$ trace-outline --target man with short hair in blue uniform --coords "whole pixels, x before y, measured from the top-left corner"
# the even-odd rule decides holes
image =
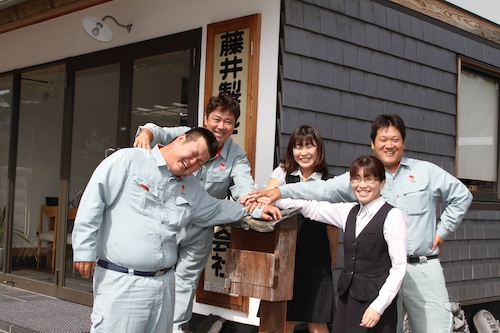
[[[251,173],[251,167],[246,154],[230,137],[234,130],[240,114],[239,102],[230,95],[222,94],[212,97],[207,104],[204,120],[204,126],[214,134],[218,143],[218,151],[215,157],[203,166],[195,175],[208,193],[216,198],[221,199],[225,198],[229,192],[233,198],[237,199],[254,189],[254,183]],[[174,331],[182,332],[182,325],[191,320],[193,303],[200,276],[208,259],[214,234],[213,228],[191,225],[183,230],[177,237],[178,245],[178,259],[175,272],[176,280],[176,299],[174,319]],[[158,143],[166,144],[180,134],[188,130],[188,127],[160,127],[154,124],[149,123],[139,128],[134,146],[149,149],[151,145]]]
[[[212,133],[204,128],[195,128],[180,135],[165,147],[157,145],[151,150],[132,148],[121,149],[102,161],[94,172],[83,194],[75,221],[72,238],[75,268],[83,277],[88,278],[94,269],[94,301],[91,319],[91,333],[119,332],[124,333],[172,333],[173,321],[175,279],[172,267],[177,261],[177,236],[185,227],[194,224],[204,227],[238,221],[247,215],[245,207],[237,202],[216,199],[204,191],[199,182],[191,173],[197,170],[218,152],[218,144]],[[261,217],[269,220],[282,217],[276,207],[266,206]]]

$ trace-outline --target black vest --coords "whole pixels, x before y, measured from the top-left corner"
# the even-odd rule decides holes
[[[326,230],[327,224],[311,220],[299,214],[298,234],[297,232],[296,251],[297,255],[324,252],[330,253],[330,246]],[[291,175],[287,173],[286,178],[286,184],[300,182],[300,177],[296,175]],[[323,174],[322,181],[333,177],[334,176],[330,174]]]
[[[341,296],[348,291],[351,296],[355,299],[362,302],[372,302],[378,295],[379,291],[389,275],[389,270],[391,267],[391,262],[388,251],[388,247],[383,234],[384,223],[388,213],[393,207],[386,202],[375,215],[359,235],[355,237],[356,216],[360,208],[359,205],[354,206],[350,212],[347,219],[344,237],[344,267],[340,275],[338,283],[338,295]]]

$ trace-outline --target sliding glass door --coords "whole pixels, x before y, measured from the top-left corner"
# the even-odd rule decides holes
[[[199,93],[199,47],[201,43],[201,29],[71,59],[63,64],[21,72],[19,117],[15,148],[17,154],[13,181],[14,195],[6,198],[6,207],[12,206],[12,221],[8,221],[13,238],[8,252],[10,261],[3,271],[6,277],[15,281],[16,287],[25,288],[88,305],[92,304],[92,279],[83,279],[73,267],[73,255],[71,235],[81,196],[95,168],[105,157],[105,149],[112,147],[131,147],[138,126],[148,122],[153,122],[163,126],[196,125]]]
[[[57,65],[21,73],[20,96],[17,138],[17,156],[15,166],[15,181],[11,229],[12,237],[10,252],[10,269],[13,274],[38,281],[51,282],[55,281],[55,249],[52,245],[54,240],[54,231],[57,226],[57,216],[53,212],[49,212],[44,208],[48,205],[56,207],[60,190],[59,186],[63,113],[65,65]]]

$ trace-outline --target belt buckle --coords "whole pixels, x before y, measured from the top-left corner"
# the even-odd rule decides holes
[[[428,261],[427,256],[419,256],[419,263],[426,263]]]
[[[421,258],[427,258],[424,256],[419,256],[411,255],[413,256],[408,256],[407,259],[408,263],[418,264],[425,261]]]
[[[166,269],[161,269],[163,270],[158,270],[154,275],[154,277],[156,277],[164,275],[166,273]]]

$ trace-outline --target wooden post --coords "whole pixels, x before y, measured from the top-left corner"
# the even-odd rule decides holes
[[[226,270],[225,291],[236,295],[253,297],[261,299],[259,333],[285,333],[286,303],[293,298],[293,284],[298,216],[298,211],[296,210],[274,225],[273,230],[269,232],[262,232],[232,227],[231,244],[226,253]],[[251,222],[246,226],[253,227]]]

